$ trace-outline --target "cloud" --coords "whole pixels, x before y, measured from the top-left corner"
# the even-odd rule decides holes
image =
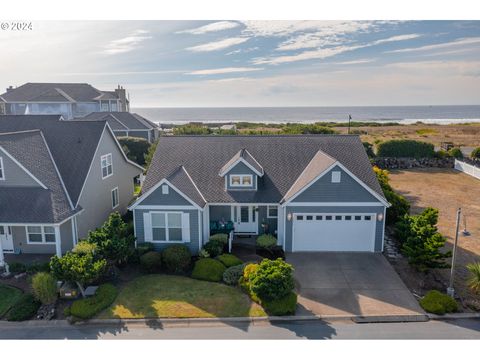
[[[111,41],[104,49],[103,53],[108,55],[112,55],[129,52],[134,50],[139,47],[140,43],[144,41],[153,38],[149,35],[149,31],[139,29],[135,31],[128,36],[120,39]]]
[[[430,45],[423,46],[415,48],[407,48],[388,51],[386,53],[393,53],[416,52],[427,51],[441,49],[465,45],[470,45],[480,43],[480,37],[472,37],[470,38],[463,38],[455,40],[450,42]]]
[[[403,41],[412,39],[417,38],[421,36],[420,34],[403,34],[405,35],[400,35],[389,37],[391,38],[381,39],[373,42],[375,45],[385,43],[392,42]]]
[[[241,44],[249,40],[249,38],[241,37],[232,37],[234,38],[229,38],[200,45],[190,47],[185,49],[194,52],[205,52],[216,51],[224,49],[232,46]]]
[[[377,59],[360,59],[356,60],[349,61],[337,62],[333,64],[340,65],[352,65],[368,63],[374,62]]]
[[[219,21],[217,22],[211,23],[197,28],[184,30],[176,32],[178,34],[187,33],[185,34],[190,34],[199,35],[207,33],[214,32],[231,29],[238,27],[240,24],[236,22],[228,21]]]
[[[263,68],[253,67],[228,67],[226,68],[206,69],[202,70],[198,70],[186,73],[186,74],[191,75],[208,75],[225,74],[229,73],[246,72],[258,71],[263,70]]]
[[[247,53],[261,49],[258,47],[249,47],[251,48],[241,49],[237,49],[229,52],[224,55],[232,55],[240,53]]]

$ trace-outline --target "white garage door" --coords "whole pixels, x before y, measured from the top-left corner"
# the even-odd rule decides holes
[[[295,213],[293,217],[293,251],[357,251],[374,252],[375,228],[376,227],[375,214],[327,214]]]

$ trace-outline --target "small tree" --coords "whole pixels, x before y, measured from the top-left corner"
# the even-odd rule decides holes
[[[150,165],[156,150],[156,148],[158,144],[158,140],[154,143],[149,146],[147,153],[144,158],[145,158],[145,168],[148,169]]]
[[[280,259],[274,260],[264,259],[253,274],[249,275],[250,285],[250,290],[260,299],[269,301],[283,298],[290,293],[294,289],[293,266]]]
[[[119,137],[118,140],[125,152],[126,156],[131,160],[143,166],[145,163],[145,155],[147,154],[150,144],[146,139],[138,137]]]
[[[419,215],[410,216],[406,214],[398,224],[397,222],[396,231],[397,238],[402,242],[401,252],[407,257],[410,264],[420,271],[426,271],[431,268],[445,268],[449,266],[444,260],[451,256],[451,252],[441,252],[440,250],[445,244],[446,238],[438,232],[436,225],[438,221],[438,210],[432,208],[428,208]]]
[[[471,153],[471,157],[474,159],[480,159],[480,147],[478,147],[474,149]]]
[[[55,278],[50,274],[46,272],[37,272],[32,278],[32,290],[35,298],[43,304],[51,304],[55,302],[57,298],[57,290]]]

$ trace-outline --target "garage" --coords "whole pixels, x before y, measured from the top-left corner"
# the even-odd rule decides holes
[[[373,252],[375,243],[375,229],[376,227],[375,214],[350,214],[320,213],[316,214],[308,213],[295,213],[293,216],[293,242],[292,247],[293,251],[346,251]]]

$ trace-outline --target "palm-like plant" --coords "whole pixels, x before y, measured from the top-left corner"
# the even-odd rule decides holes
[[[470,273],[470,275],[467,281],[467,284],[472,291],[478,294],[480,293],[480,262],[474,262],[476,263],[467,264],[467,266],[466,266]]]

